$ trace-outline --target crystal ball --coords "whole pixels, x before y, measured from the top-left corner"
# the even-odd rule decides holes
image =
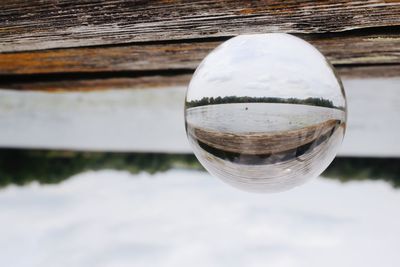
[[[346,126],[346,101],[343,86],[333,67],[323,55],[309,43],[299,38],[288,34],[272,33],[268,34],[240,35],[221,44],[205,57],[194,73],[187,89],[185,103],[185,118],[186,130],[189,142],[198,160],[213,175],[233,186],[246,191],[257,192],[278,192],[293,188],[322,173],[334,158],[343,139]]]

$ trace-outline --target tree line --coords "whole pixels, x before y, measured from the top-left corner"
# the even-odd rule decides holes
[[[169,154],[155,153],[114,153],[92,152],[59,151],[41,150],[4,149],[0,149],[0,188],[10,184],[23,185],[36,181],[42,184],[57,184],[69,178],[74,175],[87,171],[95,171],[107,169],[126,171],[135,174],[142,172],[146,172],[152,174],[169,170],[176,167],[180,168],[201,169],[201,167],[194,155]]]
[[[186,107],[189,108],[210,105],[220,104],[241,103],[276,103],[295,104],[299,104],[317,106],[340,109],[342,110],[345,108],[341,107],[335,106],[331,100],[321,98],[311,97],[305,99],[291,98],[267,97],[232,96],[227,96],[223,97],[204,97],[198,100],[194,100],[186,102]]]
[[[53,151],[41,150],[0,149],[0,188],[11,184],[24,185],[34,181],[44,184],[56,184],[84,171],[109,169],[127,171],[133,174],[141,172],[146,172],[152,174],[166,171],[173,168],[180,168],[204,170],[194,155],[150,153],[111,153],[89,152]],[[385,159],[367,158],[336,158],[328,168],[322,175],[324,177],[339,180],[344,182],[358,180],[382,180],[386,181],[396,188],[400,188],[400,158]]]

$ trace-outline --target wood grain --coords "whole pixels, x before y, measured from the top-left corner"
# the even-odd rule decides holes
[[[386,64],[388,65],[382,64],[384,65],[360,65],[350,66],[352,65],[346,66],[337,66],[336,69],[341,77],[344,79],[352,79],[356,78],[357,79],[378,78],[383,79],[396,77],[400,77],[400,64]],[[400,90],[400,85],[399,88]]]
[[[120,0],[102,1],[43,1],[3,0],[0,12],[0,88],[20,90],[79,91],[186,86],[194,69],[210,51],[231,36],[244,33],[291,32],[312,43],[335,64],[341,76],[355,78],[380,77],[400,77],[400,1],[284,1],[210,1],[206,0],[184,1],[124,1]]]
[[[396,0],[387,1],[381,0],[357,1],[344,0],[334,1],[281,1],[275,0],[257,1],[243,0],[235,1],[231,0],[217,1],[204,0],[182,1],[175,0],[131,1],[117,0],[105,1],[31,0],[3,0],[0,12],[0,52],[41,50],[53,48],[91,46],[97,45],[192,39],[197,38],[224,37],[247,33],[283,32],[298,33],[314,33],[339,32],[376,27],[400,26],[400,2]]]
[[[217,41],[205,42],[191,42],[156,44],[139,44],[105,47],[75,48],[12,53],[6,53],[0,54],[0,74],[23,74],[46,73],[79,72],[137,71],[183,69],[195,69],[202,59],[223,41]],[[314,45],[334,64],[387,64],[400,63],[400,27],[399,34],[391,33],[350,35],[346,34],[334,34],[300,35],[300,37],[309,41]]]
[[[162,75],[156,75],[129,77],[129,74],[125,77],[97,77],[85,78],[85,76],[71,77],[58,76],[49,79],[46,75],[43,79],[39,78],[30,79],[30,77],[23,77],[24,79],[18,75],[10,77],[6,79],[0,79],[0,89],[43,91],[91,91],[102,90],[125,89],[165,88],[178,86],[186,87],[190,81],[191,73],[186,74]],[[336,68],[340,76],[346,79],[352,79],[379,78],[400,77],[400,65],[381,65],[359,66],[353,66],[339,66]]]
[[[39,91],[64,92],[71,91],[91,91],[104,90],[127,89],[165,88],[180,86],[186,86],[190,79],[191,75],[179,75],[167,76],[156,75],[152,76],[127,77],[101,78],[87,79],[83,78],[75,79],[65,79],[61,78],[53,80],[28,80],[22,81],[17,78],[4,82],[0,82],[0,88],[3,89]]]

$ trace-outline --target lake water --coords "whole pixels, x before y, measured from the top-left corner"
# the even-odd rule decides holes
[[[345,121],[345,115],[342,110],[330,108],[315,106],[295,104],[267,103],[237,103],[233,104],[224,104],[203,106],[187,109],[186,116],[187,123],[196,127],[209,129],[215,131],[235,133],[258,132],[263,133],[267,132],[286,131],[300,128],[321,123],[328,120],[336,120]]]
[[[284,193],[268,195],[251,194],[239,191],[225,185],[205,172],[176,169],[154,175],[143,173],[132,175],[127,172],[107,170],[96,172],[89,171],[74,176],[59,185],[39,185],[35,183],[22,187],[11,185],[0,190],[0,261],[2,266],[25,267],[94,266],[98,267],[149,266],[225,266],[230,267],[241,266],[352,267],[356,266],[371,267],[381,266],[396,267],[400,265],[398,254],[400,231],[400,192],[383,181],[353,182],[342,184],[337,181],[319,178],[303,186]]]
[[[55,93],[0,90],[0,147],[6,147],[95,150],[163,152],[172,153],[192,153],[184,130],[183,106],[185,99],[185,86],[178,87],[128,90],[113,90],[98,92],[73,92]],[[344,141],[339,152],[340,156],[395,157],[400,156],[400,142],[398,142],[398,133],[400,129],[400,96],[398,92],[400,79],[395,77],[382,79],[343,79],[348,102],[348,125]]]

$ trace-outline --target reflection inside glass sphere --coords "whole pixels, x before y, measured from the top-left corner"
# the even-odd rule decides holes
[[[343,138],[346,124],[346,102],[343,87],[333,68],[321,53],[308,43],[296,37],[286,34],[259,34],[255,35],[241,35],[231,39],[219,46],[206,57],[197,69],[188,87],[185,106],[185,115],[187,135],[196,157],[209,172],[231,185],[247,191],[260,192],[275,192],[290,189],[321,173],[332,161]]]

